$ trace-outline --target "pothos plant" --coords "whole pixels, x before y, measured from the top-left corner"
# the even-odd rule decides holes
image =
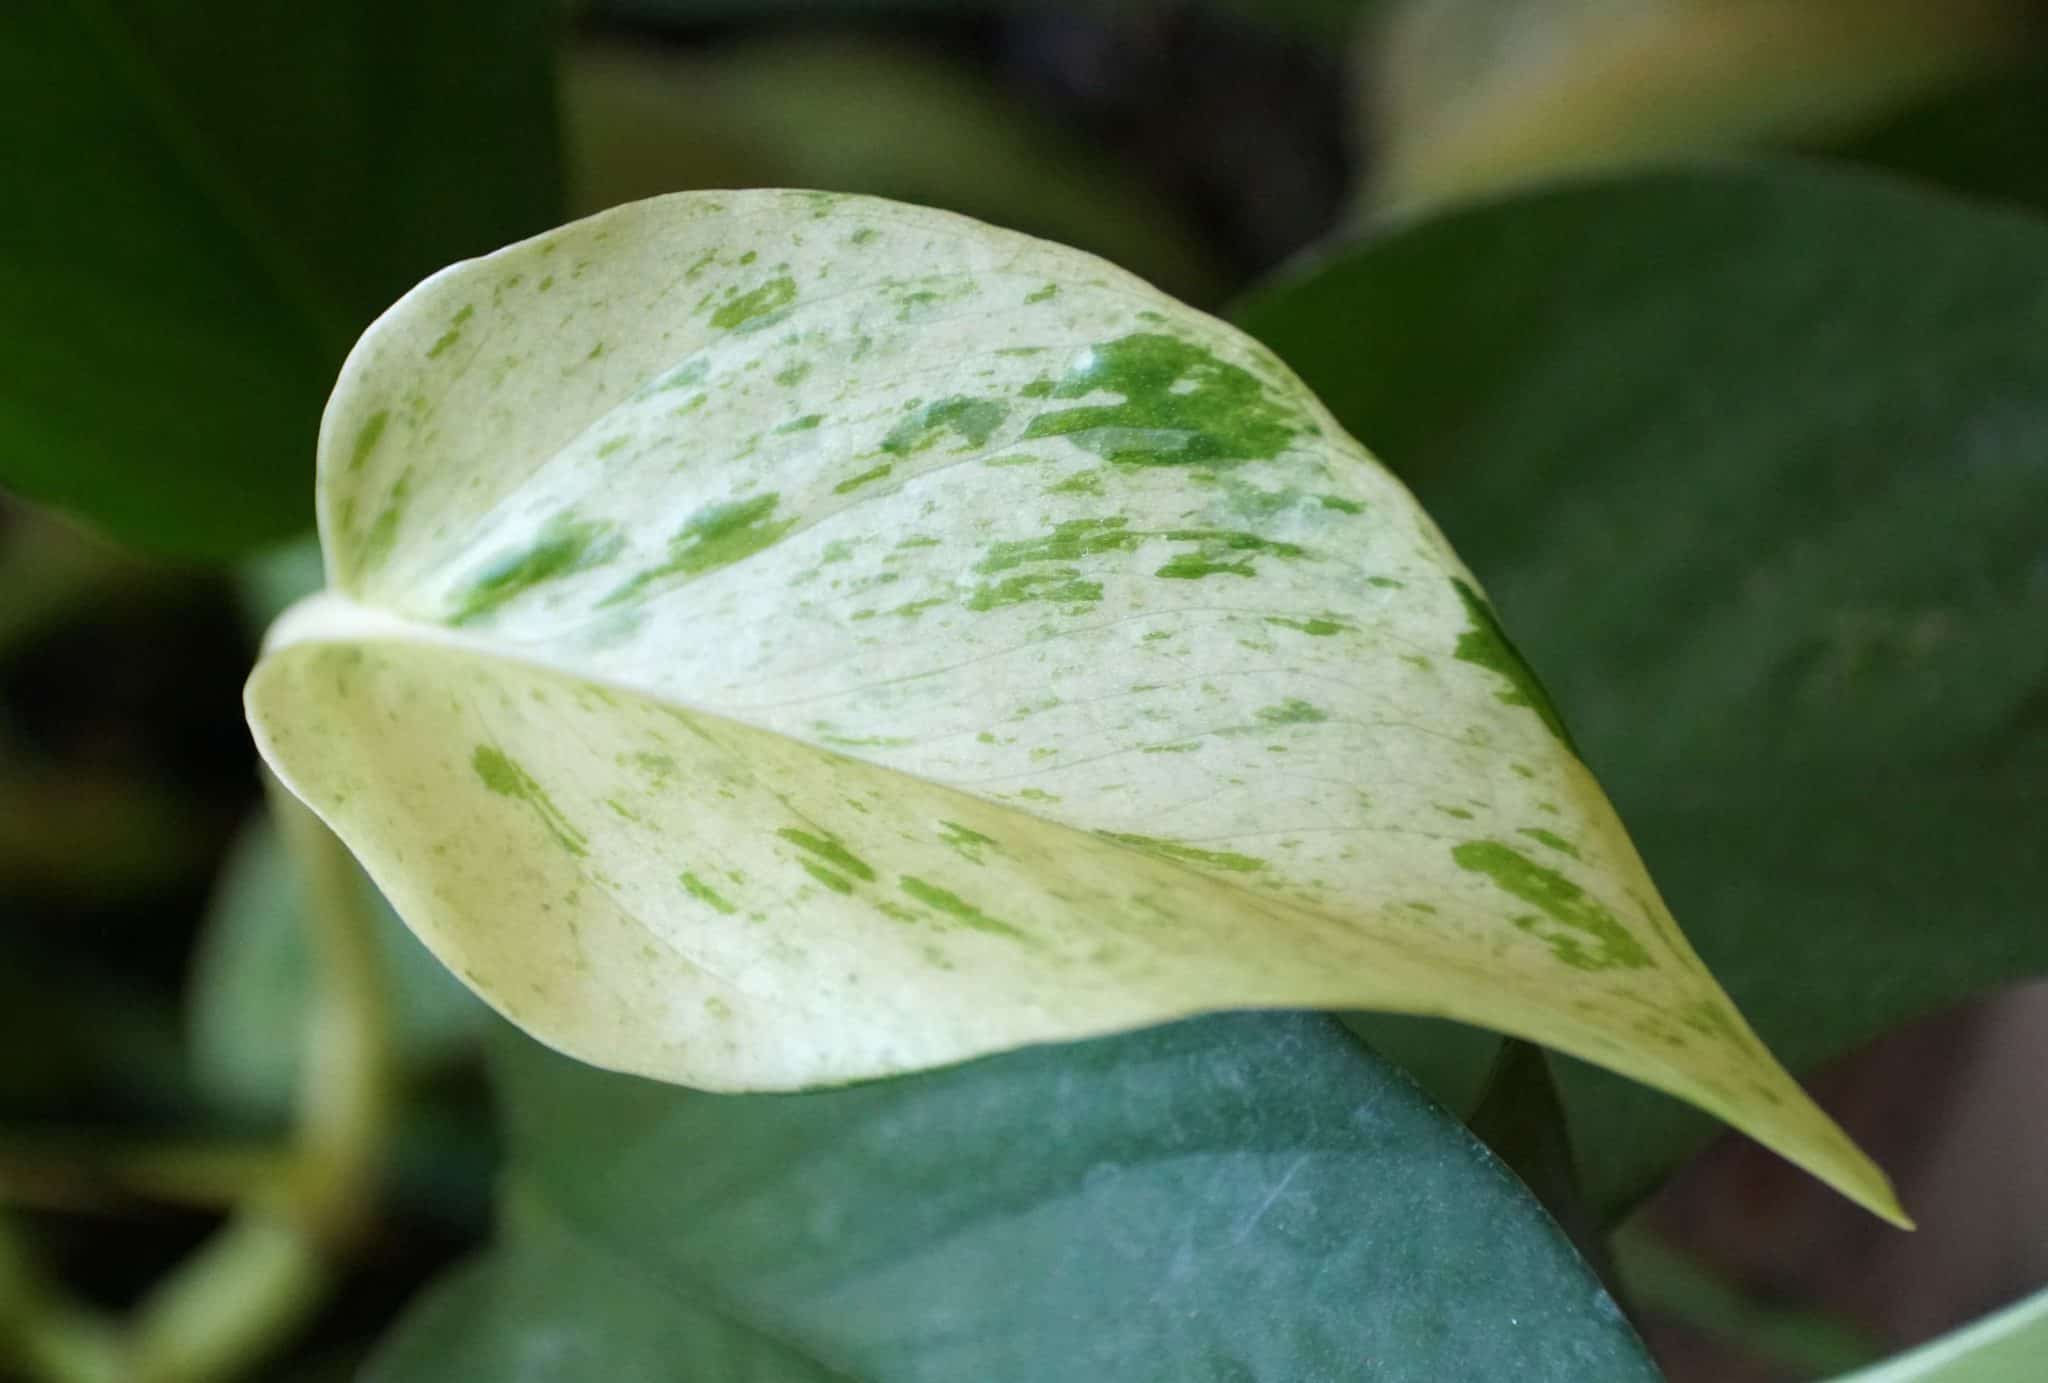
[[[388,1127],[389,1030],[434,1021],[392,994],[355,856],[416,937],[503,1016],[489,1039],[511,1147],[493,1247],[419,1302],[370,1366],[373,1379],[1654,1379],[1604,1253],[1605,1230],[1722,1119],[1901,1225],[1892,1188],[1771,1055],[1805,1070],[1910,1015],[2048,965],[2032,842],[2010,828],[2042,781],[2039,520],[2048,234],[2031,218],[1864,175],[1791,162],[1580,181],[1419,215],[1423,201],[1483,187],[1500,142],[1457,112],[1387,164],[1405,220],[1292,267],[1218,321],[1091,255],[917,206],[805,191],[682,194],[624,206],[445,270],[402,297],[349,353],[320,428],[316,495],[327,587],[276,620],[246,697],[322,956],[299,1154],[146,1317],[139,1350],[161,1378],[220,1372],[301,1312],[354,1234]],[[233,547],[231,492],[291,531],[304,468],[223,482],[180,411],[194,381],[233,366],[280,437],[320,352],[218,348],[227,330],[144,372],[111,320],[62,318],[47,331],[134,384],[114,401],[193,465],[92,501],[94,465],[139,467],[119,414],[16,408],[13,483],[138,534],[181,504],[204,516],[190,547]],[[2040,1296],[1869,1378],[2030,1378],[2048,1323]],[[1878,45],[1915,78],[1952,60],[1902,7],[1911,41]],[[269,264],[266,274],[339,345],[320,281]],[[1408,42],[1477,24],[1484,9],[1415,5]],[[355,304],[397,287],[383,264],[334,296]],[[1930,915],[1968,923],[1968,944],[1930,945]],[[1435,118],[1429,83],[1390,91]],[[56,367],[17,348],[16,382]]]

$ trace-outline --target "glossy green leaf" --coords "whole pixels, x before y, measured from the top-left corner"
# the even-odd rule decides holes
[[[2048,1360],[2048,1290],[2044,1290],[1974,1323],[1880,1365],[1841,1376],[1835,1383],[2031,1383],[2039,1378],[2044,1360]]]
[[[2026,0],[1796,0],[1650,0],[1618,5],[1606,0],[1403,0],[1371,49],[1374,76],[1363,88],[1374,106],[1368,129],[1378,147],[1372,201],[1380,209],[1412,210],[1567,173],[1694,156],[1762,142],[1840,135],[1879,113],[2002,60],[2018,48],[2033,17]]]
[[[312,496],[302,461],[313,441],[322,397],[349,343],[381,306],[426,271],[544,225],[556,215],[549,59],[555,0],[279,5],[240,0],[197,6],[178,0],[12,0],[0,22],[0,114],[9,130],[0,201],[0,484],[83,515],[128,541],[180,553],[229,556],[308,525]]]
[[[1224,1007],[1375,1007],[1459,1016],[1582,1054],[1716,1110],[1885,1213],[1896,1213],[1880,1176],[1773,1063],[1690,952],[1551,707],[1430,521],[1267,351],[1093,257],[940,213],[823,193],[683,194],[618,209],[436,276],[384,317],[354,352],[325,418],[319,489],[331,589],[282,617],[247,691],[257,742],[282,779],[337,830],[426,943],[513,1020],[593,1063],[711,1088],[785,1088],[912,1070],[1028,1042],[1084,1036]]]
[[[1304,1015],[1230,1015],[1081,1044],[1016,1052],[935,1073],[803,1096],[712,1096],[593,1071],[513,1036],[499,1055],[516,1167],[500,1247],[416,1308],[369,1375],[373,1383],[455,1380],[699,1379],[1159,1383],[1522,1378],[1532,1383],[1614,1383],[1657,1376],[1618,1310],[1531,1197],[1469,1134],[1327,1019]]]
[[[1649,177],[1524,196],[1415,225],[1305,269],[1239,314],[1408,480],[1495,591],[1713,970],[1793,1069],[1810,1069],[1909,1019],[2001,983],[2048,972],[2047,858],[2040,846],[2048,756],[2048,547],[2048,334],[2048,226],[1881,180],[1796,166]],[[1642,1091],[1575,1066],[1561,1073],[1591,1189],[1612,1209],[1646,1190],[1711,1131],[1702,1119]]]
[[[196,1078],[207,1095],[245,1113],[264,1116],[286,1115],[299,1093],[305,1026],[315,990],[314,967],[297,876],[274,828],[265,820],[245,834],[226,864],[198,944],[188,998],[191,1052]],[[365,879],[389,996],[393,1046],[401,1068],[417,1075],[472,1050],[488,1012],[421,947]]]

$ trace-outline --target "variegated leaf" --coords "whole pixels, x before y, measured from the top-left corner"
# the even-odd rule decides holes
[[[859,198],[776,192],[684,195],[628,206],[450,270],[420,286],[364,337],[345,370],[323,426],[319,487],[331,590],[282,617],[248,689],[249,714],[266,759],[346,839],[424,941],[512,1020],[590,1062],[710,1088],[786,1088],[907,1071],[995,1050],[1240,1006],[1370,1007],[1458,1016],[1582,1055],[1711,1108],[1885,1214],[1898,1213],[1880,1175],[1765,1053],[1683,940],[1550,704],[1431,522],[1280,363],[1249,339],[1088,256],[951,216]]]

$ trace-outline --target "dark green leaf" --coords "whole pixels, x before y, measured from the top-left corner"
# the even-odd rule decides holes
[[[1617,803],[1688,934],[1772,1049],[1807,1070],[1898,1024],[1988,987],[2048,971],[2047,856],[2040,848],[2048,757],[2048,320],[2048,226],[1873,178],[1790,166],[1663,175],[1547,191],[1420,222],[1301,272],[1246,306],[1240,319],[1286,356],[1353,431],[1408,480],[1485,582]],[[1611,1209],[1641,1193],[1712,1131],[1708,1122],[1661,1098],[1569,1063],[1561,1074],[1591,1192]]]
[[[432,1297],[401,1330],[372,1379],[379,1383],[461,1379],[706,1378],[1012,1383],[1483,1379],[1625,1380],[1657,1376],[1618,1311],[1525,1190],[1462,1129],[1326,1018],[1235,1014],[1070,1046],[1031,1048],[932,1073],[802,1096],[711,1096],[595,1071],[508,1034],[501,1069],[520,1178],[500,1252]]]
[[[2048,67],[2038,63],[2020,70],[1948,90],[1890,118],[1834,151],[1840,156],[1902,172],[1974,196],[2048,210]]]
[[[313,443],[321,406],[343,352],[372,316],[425,272],[544,225],[557,215],[549,60],[554,0],[274,5],[247,0],[19,0],[0,21],[0,114],[8,131],[0,204],[0,483],[87,516],[126,540],[184,553],[228,556],[310,524]]]

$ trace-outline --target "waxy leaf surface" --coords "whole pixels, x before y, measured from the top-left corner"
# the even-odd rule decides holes
[[[619,209],[445,272],[413,292],[358,344],[324,419],[318,496],[331,590],[283,616],[247,695],[257,740],[278,774],[343,836],[427,945],[517,1023],[593,1063],[709,1088],[788,1088],[903,1071],[1227,1007],[1372,1007],[1455,1016],[1547,1043],[1695,1100],[1889,1214],[1884,1181],[1772,1061],[1687,947],[1550,704],[1430,521],[1265,348],[1092,257],[941,213],[817,193],[684,194]]]
[[[891,1383],[1307,1383],[1420,1383],[1513,1377],[1525,1383],[1650,1383],[1659,1376],[1616,1306],[1537,1202],[1476,1139],[1329,1019],[1315,1014],[1220,1015],[1077,1044],[1032,1049],[853,1089],[792,1095],[716,1096],[592,1070],[507,1031],[492,1053],[508,1116],[511,1171],[497,1246],[417,1304],[368,1369],[370,1383],[697,1379]]]

